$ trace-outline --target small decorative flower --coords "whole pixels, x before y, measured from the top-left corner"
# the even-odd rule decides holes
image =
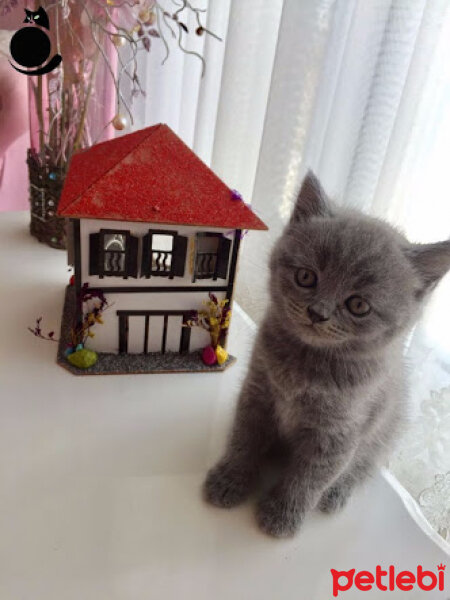
[[[228,305],[230,300],[226,299],[220,300],[213,293],[209,293],[209,300],[202,301],[206,309],[199,311],[195,311],[189,314],[184,326],[189,327],[197,326],[202,328],[210,334],[211,340],[211,346],[215,351],[221,340],[225,338],[226,332],[230,324],[231,311]]]
[[[242,196],[238,190],[234,189],[232,189],[231,192],[231,199],[235,201],[241,201],[243,200]]]

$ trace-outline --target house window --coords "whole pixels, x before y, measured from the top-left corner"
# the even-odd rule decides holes
[[[103,275],[122,275],[126,274],[126,259],[127,237],[125,233],[105,233],[103,237]]]
[[[143,238],[143,248],[142,255],[141,276],[150,277],[155,276],[172,278],[176,276],[180,278],[184,276],[187,245],[187,238],[183,236],[178,235],[176,231],[150,230],[148,234]]]
[[[151,257],[151,274],[158,276],[170,276],[171,272],[174,238],[173,234],[154,233],[152,236]]]
[[[231,241],[218,233],[202,233],[197,233],[196,240],[196,247],[193,282],[199,279],[211,279],[215,280],[219,278],[223,279],[227,278]]]
[[[100,230],[99,233],[90,234],[90,263],[89,275],[97,275],[101,278],[106,276],[113,277],[137,277],[137,261],[138,239],[131,235],[129,231],[117,230]]]

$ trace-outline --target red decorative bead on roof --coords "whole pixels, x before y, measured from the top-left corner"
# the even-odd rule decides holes
[[[73,156],[58,208],[58,214],[63,217],[86,218],[171,224],[179,224],[239,229],[268,229],[265,225],[244,202],[233,201],[231,191],[188,147],[167,125],[161,124],[98,144]]]

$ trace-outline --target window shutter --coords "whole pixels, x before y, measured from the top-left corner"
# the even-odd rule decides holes
[[[187,245],[188,239],[184,236],[174,235],[173,249],[172,260],[171,273],[171,277],[175,276],[182,277],[184,276],[186,259]]]
[[[141,271],[141,277],[145,276],[146,277],[150,277],[151,267],[151,236],[148,232],[143,238],[142,243],[142,248]]]
[[[130,277],[137,278],[138,268],[138,260],[137,262],[138,255],[138,238],[134,236],[127,236],[126,257],[126,275]]]
[[[217,251],[216,277],[223,279],[227,279],[228,264],[231,245],[231,240],[230,240],[222,236],[219,240],[218,253]]]
[[[93,233],[89,235],[89,275],[99,275],[100,253],[100,233]]]

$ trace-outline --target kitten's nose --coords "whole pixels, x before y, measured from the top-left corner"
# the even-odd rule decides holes
[[[308,306],[307,311],[309,317],[312,323],[327,321],[330,316],[330,312],[323,302],[319,302],[312,305]]]

